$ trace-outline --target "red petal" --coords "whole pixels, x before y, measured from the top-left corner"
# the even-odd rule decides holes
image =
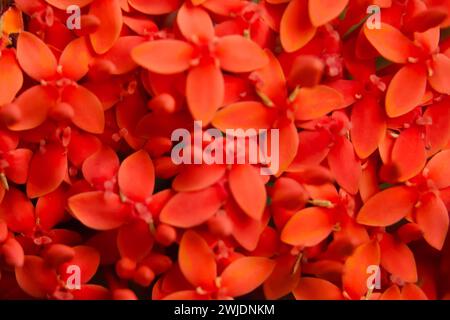
[[[402,186],[387,189],[380,192],[375,195],[368,200],[361,209],[357,218],[357,222],[365,225],[385,227],[394,224],[406,216],[411,213],[418,199],[418,195],[415,189]]]
[[[280,32],[281,43],[284,49],[288,52],[293,52],[303,47],[311,40],[312,40],[316,33],[316,29],[312,24],[308,12],[308,0],[291,0],[289,3],[281,19]]]
[[[48,3],[57,8],[65,11],[69,6],[74,5],[75,5],[81,8],[84,7],[94,1],[92,0],[44,0]]]
[[[31,161],[27,186],[27,193],[30,198],[42,196],[56,190],[63,181],[67,173],[67,155],[65,150],[62,146],[55,144],[49,144],[42,147],[34,155]]]
[[[74,40],[67,45],[61,55],[58,63],[62,66],[62,71],[64,76],[75,81],[77,81],[87,74],[89,70],[89,65],[91,61],[91,55],[89,51],[89,45],[85,37],[81,37]]]
[[[326,280],[318,278],[302,277],[297,287],[293,291],[296,300],[342,300],[343,298],[341,291],[342,290],[332,283]]]
[[[416,220],[423,233],[424,238],[430,245],[438,250],[441,250],[444,244],[448,232],[449,224],[449,217],[447,209],[442,200],[437,196],[431,194],[421,200],[420,205],[416,210]]]
[[[100,149],[85,160],[82,167],[83,177],[92,185],[97,185],[104,188],[103,183],[108,180],[111,180],[117,173],[119,169],[119,160],[116,153],[112,149],[108,147],[102,146]]]
[[[11,188],[5,195],[0,205],[0,219],[5,221],[11,231],[23,233],[27,234],[31,233],[35,225],[35,221],[34,208],[30,200],[21,192],[14,188]]]
[[[154,241],[152,236],[150,232],[150,228],[148,224],[140,219],[125,225],[120,228],[118,233],[117,242],[118,249],[120,253],[121,257],[130,259],[133,261],[138,262],[142,259],[148,254],[149,254],[153,246]]]
[[[154,0],[150,1],[146,0],[128,0],[129,4],[134,8],[139,11],[143,13],[154,15],[159,15],[169,13],[175,11],[179,6],[181,0]]]
[[[214,253],[203,238],[193,231],[186,231],[181,239],[178,258],[181,271],[190,283],[195,287],[200,287],[206,290],[215,288],[215,281],[217,274],[217,268]]]
[[[80,289],[71,291],[72,296],[73,294],[74,300],[106,300],[110,299],[110,295],[109,290],[99,285],[82,285]]]
[[[426,167],[428,171],[428,177],[433,181],[435,185],[438,189],[442,189],[446,188],[450,186],[450,165],[449,167],[450,159],[450,150],[444,150],[439,153],[432,158],[429,162]]]
[[[99,54],[103,54],[113,47],[114,43],[118,40],[122,27],[122,13],[119,1],[117,0],[95,0],[90,7],[89,14],[96,16],[100,21],[99,26],[95,33],[90,34],[90,38],[94,51]]]
[[[222,204],[222,198],[215,186],[194,192],[185,192],[179,193],[172,197],[163,209],[160,215],[161,222],[181,228],[189,228],[204,223],[215,214]]]
[[[27,179],[29,171],[29,165],[33,154],[31,150],[27,149],[17,149],[11,151],[7,154],[5,158],[7,159],[9,166],[4,169],[6,174],[7,178],[14,182],[18,184],[24,184]]]
[[[343,95],[336,90],[330,87],[322,85],[318,85],[311,88],[304,87],[300,89],[294,102],[296,108],[295,117],[298,120],[312,120],[321,117],[338,108],[343,103]]]
[[[95,191],[78,194],[68,199],[68,205],[74,216],[84,224],[90,228],[98,230],[105,230],[114,229],[122,225],[128,219],[129,215],[128,207],[120,201],[120,197],[112,193],[107,193],[100,191]]]
[[[50,79],[56,74],[57,64],[56,58],[51,51],[43,41],[31,33],[27,32],[22,32],[19,36],[17,44],[17,58],[23,70],[34,79],[38,81]]]
[[[284,254],[277,258],[275,267],[273,271],[269,277],[264,283],[264,293],[266,298],[270,300],[279,299],[289,294],[297,285],[300,279],[301,266],[297,268],[296,272],[293,272],[297,261],[298,257],[290,254]]]
[[[0,92],[0,105],[6,104],[12,101],[18,92],[21,88],[23,83],[23,77],[22,72],[20,68],[13,52],[8,50],[3,50],[0,57],[0,70],[3,70],[0,74],[0,86],[2,89]]]
[[[192,68],[188,74],[186,86],[186,96],[189,108],[194,119],[203,122],[203,126],[209,124],[213,118],[216,111],[222,104],[224,99],[224,80],[221,70],[213,64],[207,64]]]
[[[427,296],[426,295],[421,288],[420,288],[415,284],[407,284],[403,287],[401,296],[403,300],[428,300]]]
[[[229,173],[229,187],[234,198],[243,211],[252,218],[259,221],[262,217],[266,203],[267,194],[266,193],[265,186],[256,168],[251,165],[245,164],[233,166]]]
[[[420,104],[425,94],[427,81],[426,70],[422,64],[411,64],[405,66],[396,73],[389,86],[386,95],[386,112],[389,117],[397,117],[408,113]],[[408,87],[408,91],[404,89]]]
[[[44,230],[50,230],[56,225],[62,221],[65,216],[66,206],[66,196],[62,189],[63,188],[59,188],[53,192],[39,198],[36,205],[36,216],[39,220],[40,227]]]
[[[46,298],[48,294],[52,294],[55,290],[57,286],[57,277],[56,272],[52,269],[47,267],[43,259],[35,256],[26,256],[23,267],[15,269],[16,280],[22,290],[34,298]]]
[[[254,290],[262,284],[271,274],[275,266],[275,262],[269,259],[260,257],[245,257],[234,261],[224,270],[221,276],[221,284],[225,291],[227,296],[232,297],[236,297],[244,295]],[[245,278],[245,282],[241,280]]]
[[[91,133],[98,134],[102,133],[104,129],[105,123],[104,113],[102,105],[99,99],[90,91],[82,86],[67,86],[62,93],[62,100],[72,106],[75,115],[72,118],[73,123],[79,127],[79,128]]]
[[[279,174],[287,170],[296,157],[299,145],[299,137],[297,129],[294,123],[292,122],[279,128],[279,165],[279,169],[277,173],[274,172],[273,174]],[[274,168],[274,159],[270,159],[273,161],[269,165]],[[275,153],[272,157],[276,157]],[[271,134],[270,138],[274,137]],[[272,142],[269,143],[272,145]]]
[[[368,290],[368,281],[371,274],[367,272],[369,266],[378,266],[380,263],[380,249],[377,241],[373,240],[373,241],[360,245],[346,261],[344,266],[343,275],[343,284],[345,292],[353,299],[359,300],[365,295]]]
[[[226,171],[226,167],[224,165],[214,164],[209,165],[207,164],[202,164],[200,165],[189,165],[185,166],[179,174],[174,179],[172,184],[172,188],[177,191],[197,191],[209,187],[215,183],[221,178],[222,178]]]
[[[434,89],[440,93],[445,94],[450,94],[450,58],[443,54],[438,54],[433,57],[432,61],[431,66],[433,73],[431,77],[429,77],[429,83]]]
[[[325,208],[311,207],[302,210],[295,214],[287,223],[281,233],[281,240],[286,243],[295,246],[305,246],[310,247],[318,244],[328,237],[331,232],[334,225],[334,222],[331,216],[331,212]]]
[[[208,13],[200,7],[189,6],[186,2],[179,10],[177,16],[177,23],[180,30],[183,35],[186,39],[190,41],[207,40],[212,39],[214,35],[214,28],[213,23]]]
[[[220,66],[226,71],[239,73],[240,72],[250,72],[263,67],[269,62],[267,55],[256,43],[241,36],[237,35],[231,35],[220,38],[216,48],[216,54],[220,62]],[[238,50],[235,48],[241,48]]]
[[[141,150],[127,157],[121,164],[118,174],[118,180],[120,191],[128,198],[135,201],[143,202],[152,195],[154,188],[155,180],[155,176],[153,164],[147,152]],[[139,181],[138,185],[135,181]]]
[[[401,295],[399,287],[397,285],[393,285],[390,287],[381,295],[380,300],[401,300]]]
[[[357,194],[359,187],[359,182],[361,177],[362,171],[360,162],[353,149],[353,146],[350,141],[342,137],[337,140],[335,144],[331,149],[328,156],[328,162],[331,170],[337,182],[348,192],[352,194]]]
[[[80,270],[80,282],[83,284],[88,282],[95,274],[100,263],[100,254],[94,249],[90,247],[86,246],[77,246],[73,248],[75,252],[75,254],[73,258],[69,261],[61,265],[58,269],[59,276],[61,277],[61,280],[66,281],[70,276],[74,274],[69,268],[71,266],[77,266]]]
[[[317,27],[324,25],[339,16],[345,8],[349,2],[349,0],[328,0],[312,1],[308,1],[308,6],[309,16],[313,25]]]
[[[190,63],[194,56],[194,48],[189,44],[183,41],[175,40],[159,40],[145,43],[134,48],[131,54],[135,62],[145,68],[153,72],[163,74],[172,74],[182,72],[190,68],[191,64]]]
[[[397,29],[386,23],[382,23],[380,29],[376,28],[372,29],[365,27],[364,32],[368,40],[383,57],[393,62],[403,64],[408,63],[408,57],[417,58],[419,53],[419,48],[415,46],[413,42],[410,40]]]

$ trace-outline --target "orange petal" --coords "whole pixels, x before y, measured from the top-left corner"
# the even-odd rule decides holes
[[[272,126],[276,118],[275,110],[271,108],[266,107],[262,104],[258,102],[248,101],[232,104],[221,109],[217,112],[215,117],[212,122],[212,125],[224,132],[228,129],[241,129],[245,130],[250,129],[270,129]],[[245,117],[241,116],[245,113]]]
[[[186,165],[179,174],[175,178],[172,184],[172,188],[176,191],[195,191],[203,189],[209,187],[215,183],[221,178],[222,178],[226,171],[226,167],[223,165],[215,164],[207,165],[209,164],[194,165]]]
[[[74,5],[75,5],[81,8],[84,7],[94,1],[92,0],[44,0],[48,3],[57,8],[65,11],[69,6]]]
[[[121,164],[118,174],[118,182],[120,190],[127,198],[136,201],[143,202],[152,195],[154,189],[155,179],[154,167],[152,161],[146,151],[140,150],[127,157]],[[135,181],[139,181],[138,185]]]
[[[439,153],[432,158],[427,165],[426,168],[428,171],[428,177],[433,181],[435,185],[438,189],[442,189],[446,188],[450,186],[450,165],[449,167],[450,159],[450,150],[444,150]]]
[[[403,300],[428,300],[428,298],[421,288],[420,288],[415,284],[407,284],[403,287],[402,291],[401,296]]]
[[[186,96],[189,108],[194,119],[203,122],[203,126],[209,124],[213,118],[217,109],[222,105],[224,98],[224,80],[221,70],[213,64],[207,64],[192,68],[188,74],[186,86]]]
[[[352,110],[351,121],[352,125],[351,134],[352,141],[355,151],[360,158],[364,159],[371,155],[377,148],[382,138],[385,136],[386,126],[385,116],[382,107],[375,99],[368,98],[366,99],[360,100],[355,103]]]
[[[359,300],[365,295],[369,288],[368,284],[371,274],[368,270],[369,266],[379,266],[380,262],[380,249],[377,241],[373,240],[372,241],[361,245],[357,247],[351,256],[345,262],[342,281],[345,292],[353,299]]]
[[[43,230],[50,230],[56,225],[62,221],[66,216],[66,203],[67,199],[65,193],[62,188],[58,188],[53,192],[39,198],[36,205],[36,216],[39,220],[40,226]]]
[[[234,198],[243,211],[250,217],[256,220],[260,220],[262,217],[266,203],[267,194],[266,193],[265,186],[256,168],[248,164],[243,164],[241,165],[236,165],[230,170],[228,179],[231,192]]]
[[[99,99],[90,91],[82,86],[67,86],[62,93],[62,100],[72,106],[74,113],[72,118],[72,122],[79,127],[79,128],[91,133],[98,134],[103,133],[105,122],[103,107]]]
[[[311,207],[302,210],[295,214],[287,223],[281,233],[281,240],[286,243],[295,246],[305,246],[310,247],[318,244],[328,237],[331,232],[334,224],[330,211],[324,208],[315,207]]]
[[[275,266],[275,262],[269,259],[260,257],[245,257],[236,260],[229,265],[223,272],[221,276],[221,284],[225,291],[225,294],[230,297],[236,297],[244,295],[254,290],[262,284],[271,274]],[[245,282],[241,280],[245,278]]]
[[[443,54],[438,54],[433,57],[431,65],[432,72],[432,76],[428,77],[431,87],[440,93],[445,94],[450,94],[450,58]]]
[[[298,120],[312,120],[325,115],[339,107],[343,101],[343,95],[336,90],[330,87],[322,85],[318,85],[311,88],[304,87],[300,89],[294,103],[296,108],[295,117]]]
[[[415,46],[413,42],[404,35],[397,29],[386,23],[382,23],[380,28],[369,29],[366,25],[364,28],[364,32],[368,40],[383,57],[395,63],[399,63],[404,64],[408,62],[408,57],[417,58],[419,53],[419,48]]]
[[[415,176],[422,171],[425,165],[427,157],[425,145],[420,128],[416,127],[411,127],[402,132],[396,140],[392,150],[391,161],[396,169],[398,181],[405,181]]]
[[[159,15],[169,13],[175,11],[179,7],[181,0],[154,0],[150,1],[146,0],[128,0],[129,4],[134,8],[142,13],[154,15]]]
[[[62,71],[64,76],[72,80],[77,81],[87,74],[89,70],[89,65],[91,61],[91,55],[89,49],[89,45],[87,40],[85,37],[81,37],[74,40],[67,45],[61,55],[58,63],[62,66]]]
[[[31,150],[27,149],[17,149],[9,152],[5,157],[7,159],[9,166],[3,170],[5,174],[6,174],[7,178],[14,182],[18,184],[25,184],[28,176],[29,168],[29,164],[33,154]]]
[[[87,246],[77,246],[72,249],[76,252],[75,253],[72,259],[63,264],[58,268],[59,272],[58,273],[62,281],[66,281],[73,274],[68,267],[74,265],[80,268],[80,282],[84,284],[88,282],[95,274],[100,264],[100,255],[98,251],[91,247]]]
[[[37,151],[35,153],[30,163],[29,175],[27,185],[27,193],[30,198],[34,198],[39,197],[56,190],[63,181],[67,172],[67,157],[65,149],[61,146],[57,144],[47,144]]]
[[[416,221],[423,233],[424,238],[430,245],[438,250],[441,250],[444,244],[448,232],[449,224],[449,217],[447,209],[441,198],[433,194],[429,194],[423,199],[422,199],[418,208],[416,208]]]
[[[280,34],[281,43],[285,51],[292,52],[304,47],[315,35],[317,30],[312,24],[308,12],[308,2],[312,2],[307,0],[291,0],[289,3],[281,19]]]
[[[385,102],[387,115],[390,117],[397,117],[406,114],[418,106],[419,106],[425,94],[427,81],[426,70],[424,66],[420,64],[411,64],[405,66],[396,73],[389,86],[386,94],[386,98]]]
[[[216,54],[220,62],[220,66],[226,71],[239,73],[242,72],[250,72],[263,67],[269,62],[269,60],[265,52],[254,42],[239,35],[231,35],[220,38],[216,48]],[[238,50],[235,48],[241,48]]]
[[[309,16],[311,21],[314,26],[318,27],[324,25],[334,19],[338,17],[345,8],[349,2],[349,0],[328,0],[312,1],[308,1],[308,6]]]
[[[22,32],[19,36],[17,44],[17,58],[22,68],[29,76],[38,81],[50,79],[56,74],[57,66],[57,62],[55,57],[49,48],[41,39],[29,32]]]
[[[116,194],[110,193],[106,193],[102,191],[96,191],[92,192],[87,192],[78,194],[68,199],[68,204],[71,211],[75,217],[88,227],[97,230],[107,230],[114,229],[125,223],[129,216],[128,207],[121,202],[120,198]]]
[[[297,300],[343,300],[341,289],[332,283],[324,279],[307,277],[302,277],[299,282],[297,287],[293,290],[293,294]]]
[[[186,39],[190,41],[207,40],[212,39],[214,35],[214,28],[213,23],[209,15],[205,10],[200,7],[191,6],[186,3],[179,9],[177,16],[177,23],[180,30],[183,35]]]
[[[299,138],[298,131],[294,123],[292,122],[284,125],[279,128],[279,168],[278,173],[273,174],[279,174],[283,172],[288,169],[288,168],[294,160],[297,154],[299,147]],[[271,162],[273,163],[273,158]],[[269,137],[272,138],[272,135]],[[269,143],[272,145],[272,142]],[[273,166],[273,164],[269,165]]]
[[[95,0],[90,7],[89,14],[96,16],[100,21],[98,29],[93,33],[89,35],[94,51],[99,54],[103,54],[113,47],[114,44],[119,37],[122,27],[122,12],[120,6],[120,2],[117,0]]]
[[[401,293],[399,288],[397,285],[393,285],[390,287],[385,291],[383,293],[380,298],[380,300],[401,300]]]
[[[276,260],[276,264],[272,273],[264,283],[264,293],[266,298],[270,300],[280,299],[284,296],[288,295],[297,285],[300,279],[301,267],[297,267],[297,270],[294,270],[298,257],[289,253],[279,256]]]
[[[417,270],[414,255],[407,245],[391,236],[390,234],[384,233],[382,239],[379,243],[381,252],[381,265],[391,274],[406,282],[414,283],[417,282]]]
[[[187,228],[202,224],[215,214],[222,204],[222,200],[219,191],[213,186],[200,191],[190,192],[181,192],[172,197],[162,210],[160,217],[161,222],[177,227],[183,228]]]
[[[362,172],[361,164],[353,149],[353,146],[351,142],[345,138],[341,137],[335,142],[335,145],[331,149],[328,156],[328,163],[333,174],[337,182],[348,192],[352,194],[357,194],[359,187],[359,183]]]
[[[92,185],[104,188],[106,187],[103,184],[105,181],[110,180],[115,176],[119,169],[119,160],[116,153],[110,147],[103,146],[83,162],[82,171],[84,178]]]
[[[119,230],[117,237],[117,247],[119,251],[122,258],[126,258],[130,259],[135,262],[138,262],[142,259],[149,254],[153,246],[154,241],[150,231],[149,225],[141,219],[137,219],[137,220],[127,224],[123,225]]]
[[[189,69],[191,60],[193,58],[194,50],[192,46],[184,41],[174,40],[159,40],[145,43],[134,48],[131,54],[135,62],[145,68],[153,72],[163,74],[172,74],[182,72]]]
[[[357,222],[364,225],[385,227],[394,224],[409,214],[411,214],[414,207],[418,199],[418,195],[416,190],[412,188],[401,186],[386,189],[376,194],[367,201],[361,209],[357,218]]]
[[[0,70],[3,70],[0,74],[0,88],[3,88],[0,92],[0,106],[8,103],[12,101],[18,92],[21,88],[23,83],[23,77],[22,72],[19,66],[15,56],[13,52],[8,50],[3,50],[0,57]]]
[[[179,250],[178,259],[181,271],[188,281],[194,286],[207,290],[215,287],[215,281],[217,274],[217,268],[214,254],[204,239],[195,232],[190,230],[185,232],[181,240]]]
[[[33,256],[25,256],[25,261],[23,266],[15,269],[15,274],[17,282],[21,289],[29,295],[35,298],[46,298],[48,294],[52,294],[55,290],[58,284],[57,281],[57,275],[54,269],[48,267],[45,262],[41,257]]]

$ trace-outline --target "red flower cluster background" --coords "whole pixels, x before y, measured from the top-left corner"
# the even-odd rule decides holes
[[[218,299],[245,298],[268,299],[450,299],[450,240],[448,235],[450,195],[450,0],[18,0],[4,1],[0,31],[0,299]],[[194,121],[202,121],[204,129],[279,129],[279,171],[269,176],[260,175],[261,164],[175,164],[171,158],[173,131],[180,128],[192,130]],[[73,6],[80,9],[79,28],[68,28]],[[370,6],[380,8],[378,27],[367,10]]]

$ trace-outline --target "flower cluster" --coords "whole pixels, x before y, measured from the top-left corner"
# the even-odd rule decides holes
[[[448,236],[450,197],[450,0],[17,0],[2,7],[0,27],[0,299],[34,298],[39,299],[281,299],[450,299],[450,240]],[[270,164],[250,144],[226,154],[235,160],[245,151],[255,161],[214,162],[196,162],[196,154],[213,142],[216,157],[229,139],[229,129],[245,143],[251,141],[251,132],[276,131],[277,135],[267,137],[266,154],[277,161],[276,171],[264,171]],[[192,134],[178,154],[195,160],[179,163],[172,158],[176,147],[172,132],[180,129]]]

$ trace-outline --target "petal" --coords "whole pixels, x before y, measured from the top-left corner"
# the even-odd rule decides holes
[[[301,131],[299,134],[299,142],[298,151],[295,161],[294,159],[295,164],[304,165],[318,165],[325,159],[329,152],[329,147],[331,143],[331,138],[328,132],[324,130],[318,131]]]
[[[256,168],[248,164],[243,164],[241,165],[236,165],[230,170],[228,180],[231,192],[234,198],[243,211],[250,217],[256,220],[261,220],[266,203],[267,196],[265,186]]]
[[[291,0],[289,3],[281,19],[280,34],[281,43],[285,51],[292,52],[304,47],[310,40],[312,40],[316,33],[316,29],[312,24],[308,12],[308,2],[312,2],[307,0]]]
[[[29,175],[26,188],[27,189],[27,193],[30,198],[34,198],[42,196],[56,190],[63,181],[67,173],[67,156],[65,148],[57,144],[49,144],[42,147],[37,151],[35,153],[30,164]]]
[[[337,182],[348,192],[352,194],[357,194],[359,187],[359,183],[362,172],[361,164],[353,149],[353,146],[350,141],[342,137],[336,141],[334,146],[331,149],[328,156],[328,162],[331,170]]]
[[[180,268],[183,274],[190,283],[195,287],[200,287],[206,290],[211,289],[215,287],[215,281],[217,274],[217,268],[214,254],[204,239],[195,232],[190,230],[185,232],[181,240],[178,257]]]
[[[308,6],[309,16],[313,25],[317,27],[324,25],[334,19],[338,17],[345,8],[349,2],[349,0],[322,0],[318,1],[308,1]]]
[[[362,159],[369,157],[377,148],[386,131],[386,125],[385,116],[382,108],[375,99],[368,98],[359,101],[355,103],[352,110],[351,119],[352,126],[351,131],[351,136],[353,145],[358,156]]]
[[[90,228],[97,230],[107,230],[114,229],[125,223],[129,216],[128,207],[120,201],[120,197],[115,194],[98,191],[88,192],[78,194],[68,199],[68,206],[75,217],[85,225]]]
[[[67,199],[65,194],[61,187],[53,192],[39,198],[36,205],[36,218],[38,218],[40,227],[44,230],[50,230],[56,225],[62,221],[66,216],[65,214],[66,210],[66,203]]]
[[[186,3],[179,9],[177,16],[177,24],[181,32],[186,39],[190,41],[207,40],[212,39],[214,35],[214,28],[213,23],[208,13],[203,9],[201,7],[191,6]]]
[[[179,174],[175,178],[172,184],[172,188],[176,191],[182,192],[191,191],[197,191],[209,187],[217,182],[221,178],[223,177],[226,171],[226,167],[224,165],[216,164],[212,164],[210,165],[206,164],[194,165],[186,165]]]
[[[288,169],[288,168],[294,160],[297,154],[299,146],[299,137],[297,129],[294,123],[291,122],[286,125],[281,126],[279,129],[279,156],[278,154],[279,168],[278,173],[273,172],[273,174],[279,174],[283,172]],[[273,159],[271,159],[270,167],[274,167]],[[276,157],[278,155],[273,154],[272,157]],[[271,133],[270,138],[274,137]],[[272,142],[269,143],[272,145]]]
[[[9,129],[15,131],[22,131],[36,128],[46,120],[48,111],[56,102],[58,95],[57,91],[49,87],[39,86],[34,86],[24,92],[14,101],[13,105],[18,108],[19,114],[18,121],[9,126]]]
[[[285,254],[278,257],[276,261],[276,264],[272,273],[264,283],[264,293],[266,298],[270,300],[280,299],[284,296],[288,295],[297,285],[300,279],[301,266],[299,267],[293,273],[298,257],[290,254]]]
[[[440,93],[445,94],[450,94],[450,58],[443,54],[438,54],[433,57],[431,65],[432,72],[432,76],[428,77],[431,87]]]
[[[136,201],[143,202],[152,195],[154,189],[155,179],[154,167],[152,161],[146,151],[140,150],[127,157],[121,164],[118,174],[118,182],[120,190],[127,198]],[[139,181],[138,185],[135,181]]]
[[[297,300],[343,300],[341,289],[332,283],[324,279],[307,277],[302,277],[299,282],[297,287],[293,290],[293,294]]]
[[[416,210],[416,220],[423,233],[424,238],[430,245],[438,250],[441,250],[444,244],[448,232],[449,224],[449,217],[447,209],[443,201],[437,196],[430,194],[426,198],[421,200],[420,205]]]
[[[426,134],[427,148],[428,156],[436,154],[440,150],[444,149],[450,139],[450,108],[448,108],[448,100],[444,100],[434,104],[428,108],[423,115],[425,117],[431,118],[433,126],[426,126]]]
[[[34,256],[26,256],[25,261],[23,266],[15,269],[15,274],[17,282],[21,289],[34,298],[46,298],[48,294],[52,294],[55,290],[57,286],[57,275],[54,270],[46,266],[45,262],[42,258]]]
[[[442,189],[446,188],[450,186],[450,166],[448,165],[450,162],[450,150],[444,150],[439,153],[432,158],[427,165],[426,168],[428,171],[427,177],[433,181],[435,185],[438,189]]]
[[[68,159],[75,167],[79,168],[87,158],[100,149],[101,145],[100,140],[96,137],[90,134],[76,131],[77,130],[71,130],[71,142],[68,147]]]
[[[146,14],[157,15],[166,14],[174,11],[178,8],[180,4],[180,0],[154,0],[150,1],[146,0],[128,0],[129,4],[134,8],[139,11]]]
[[[119,169],[119,160],[116,153],[110,148],[103,145],[100,149],[85,160],[82,167],[83,177],[92,185],[98,185],[104,187],[103,184],[105,181],[110,180],[116,175]]]
[[[153,72],[163,74],[172,74],[182,72],[190,68],[191,64],[190,63],[194,56],[194,48],[189,44],[183,41],[177,40],[159,40],[145,43],[134,48],[131,53],[133,60],[141,66]]]
[[[23,233],[27,234],[31,233],[35,225],[35,221],[34,208],[30,200],[21,192],[15,188],[11,188],[5,195],[0,205],[0,219],[5,221],[11,231]]]
[[[383,57],[395,63],[399,63],[403,64],[407,63],[409,57],[417,58],[419,52],[419,48],[415,46],[413,42],[410,40],[397,29],[390,25],[385,23],[382,23],[380,28],[369,29],[368,26],[364,27],[364,32],[368,40]]]
[[[402,291],[402,295],[401,293],[402,300],[428,300],[427,296],[426,295],[421,288],[420,288],[415,284],[407,284],[403,287]]]
[[[89,70],[89,65],[91,61],[91,55],[89,49],[89,45],[87,40],[85,37],[81,37],[74,40],[67,45],[61,55],[58,63],[62,66],[62,71],[64,76],[72,80],[77,81],[87,74]]]
[[[414,283],[417,282],[417,270],[414,255],[407,245],[400,241],[399,241],[389,234],[385,233],[382,239],[379,243],[381,252],[381,266],[394,276],[406,282]]]
[[[69,6],[74,5],[75,5],[81,8],[86,6],[92,2],[94,1],[92,0],[44,0],[48,3],[53,6],[57,8],[65,11]]]
[[[78,290],[74,290],[70,293],[74,296],[74,300],[106,300],[110,299],[110,294],[108,290],[108,289],[99,285],[82,285],[80,289]]]
[[[242,72],[250,72],[263,67],[269,62],[267,55],[256,43],[239,35],[231,35],[220,38],[216,48],[216,55],[220,61],[220,66],[226,71],[239,73]],[[235,48],[241,48],[238,50]]]
[[[79,128],[91,133],[98,134],[103,133],[105,122],[103,107],[99,99],[90,91],[82,86],[67,86],[62,93],[62,100],[72,106],[74,113],[72,119],[73,123],[79,127]]]
[[[15,56],[13,52],[8,50],[3,50],[0,57],[0,70],[3,70],[0,74],[0,88],[3,88],[0,92],[0,106],[9,103],[13,100],[17,93],[21,89],[23,82],[23,77],[22,72],[19,66]]]
[[[222,204],[222,199],[220,194],[216,187],[213,186],[200,191],[190,192],[181,192],[172,197],[162,210],[160,217],[161,222],[177,227],[184,228],[189,228],[204,223],[215,214]]]
[[[214,126],[224,132],[228,129],[241,129],[245,130],[250,129],[267,129],[271,128],[276,118],[275,110],[271,108],[266,107],[262,104],[258,102],[248,101],[232,104],[221,109],[217,112],[215,117],[212,122]]]
[[[86,246],[77,246],[72,249],[76,252],[75,253],[74,257],[69,261],[63,264],[59,268],[59,275],[63,281],[67,281],[68,279],[73,273],[69,267],[72,266],[77,266],[80,270],[80,282],[84,284],[88,282],[95,274],[100,264],[100,255],[98,251],[90,247]]]
[[[295,117],[298,120],[312,120],[321,117],[338,108],[343,103],[343,95],[336,90],[330,87],[322,85],[318,85],[310,88],[304,87],[300,89],[294,102],[296,108]]]
[[[225,291],[227,296],[232,297],[236,297],[244,295],[258,288],[271,274],[275,266],[275,262],[269,259],[260,257],[245,257],[236,260],[229,265],[223,272],[221,276],[221,284]],[[245,282],[241,280],[245,278]]]
[[[99,54],[103,54],[113,47],[114,44],[119,37],[122,27],[122,13],[119,1],[117,0],[95,0],[90,7],[89,14],[96,16],[100,21],[98,29],[93,33],[89,35],[94,51]]]
[[[397,179],[400,181],[405,181],[415,176],[422,171],[426,163],[427,157],[425,145],[420,128],[416,127],[411,127],[402,132],[396,140],[392,150],[391,161],[394,166],[395,166],[397,174]]]
[[[325,208],[311,207],[299,211],[289,220],[283,229],[281,235],[281,240],[286,243],[295,246],[304,246],[311,247],[318,244],[328,237],[331,232],[334,225],[334,222],[329,211]]]
[[[377,241],[373,240],[372,241],[361,245],[357,247],[351,256],[345,262],[342,281],[345,292],[353,299],[359,300],[365,295],[368,290],[368,280],[370,280],[370,276],[369,267],[374,266],[379,266],[380,262],[380,249]]]
[[[192,68],[188,74],[186,86],[186,96],[190,112],[195,120],[202,121],[204,126],[205,125],[209,124],[213,118],[218,108],[222,105],[224,98],[224,80],[221,70],[213,64],[207,64]]]
[[[415,189],[402,186],[389,188],[378,193],[369,199],[362,207],[357,218],[357,222],[364,225],[385,227],[394,224],[409,214],[411,214],[414,207],[418,199],[418,195]]]
[[[119,251],[122,258],[128,258],[136,262],[140,261],[149,254],[153,246],[154,241],[152,236],[150,232],[150,228],[148,224],[141,219],[139,219],[133,222],[123,225],[119,230],[117,238],[117,246]]]
[[[380,298],[380,300],[401,300],[401,295],[399,287],[397,285],[393,285],[384,291]]]
[[[38,81],[50,79],[56,74],[57,66],[57,62],[55,57],[49,48],[41,39],[29,32],[22,32],[19,36],[17,44],[17,58],[22,68],[29,76]]]
[[[387,115],[390,117],[397,117],[406,114],[421,104],[421,102],[425,94],[427,81],[427,80],[425,67],[419,64],[411,64],[405,66],[397,72],[389,85],[386,95],[386,99],[385,102]],[[408,91],[404,89],[408,87]]]
[[[6,177],[15,183],[20,184],[24,184],[27,179],[29,171],[29,165],[33,154],[31,150],[27,149],[17,149],[9,152],[5,157],[7,159],[9,166],[5,170]]]

